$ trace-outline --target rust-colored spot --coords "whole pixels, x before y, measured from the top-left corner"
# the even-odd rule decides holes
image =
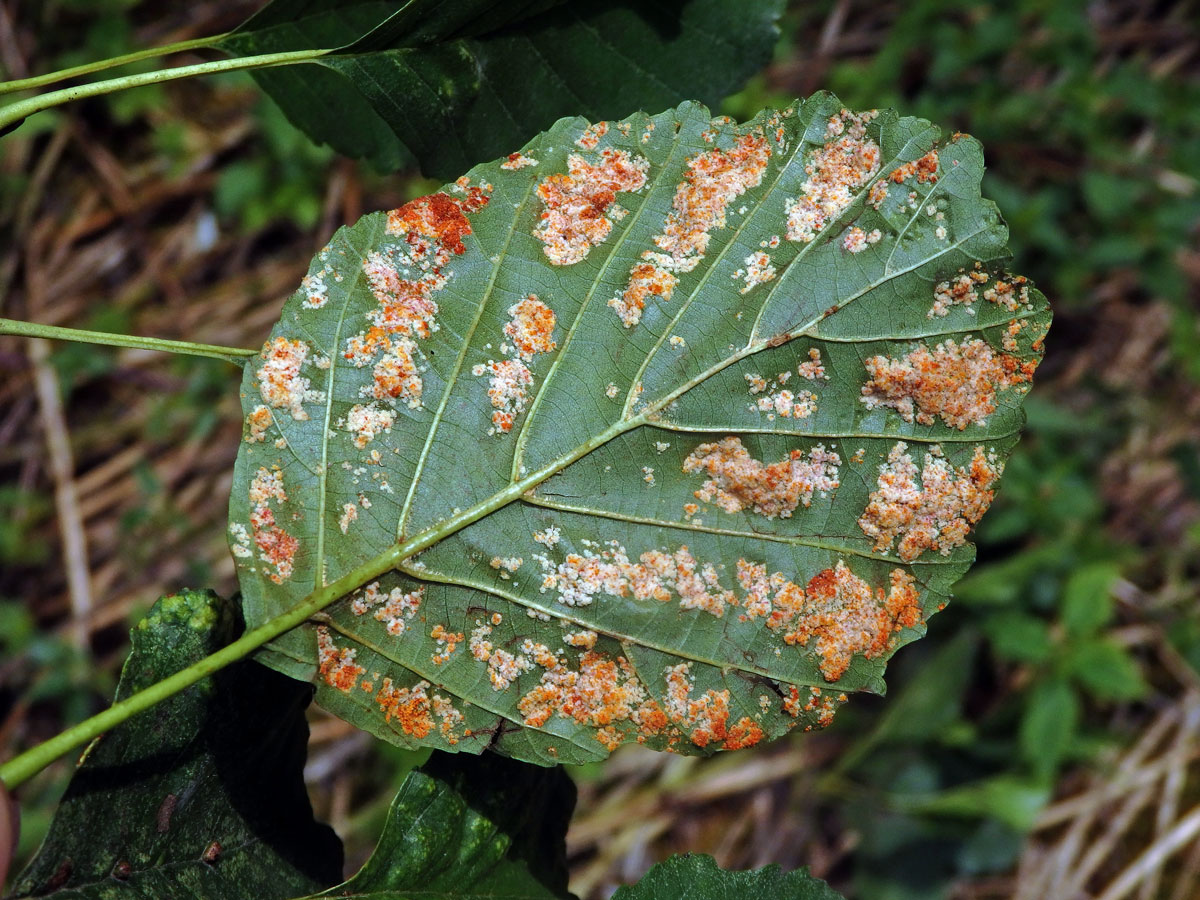
[[[803,451],[793,450],[781,461],[767,465],[751,456],[738,437],[730,436],[719,442],[699,445],[683,462],[684,473],[702,471],[710,476],[701,489],[693,492],[697,499],[718,504],[725,512],[736,513],[748,508],[768,518],[789,518],[798,505],[809,506],[814,495],[834,490],[839,486],[838,476],[839,456],[819,444],[811,449],[805,458]]]
[[[319,674],[329,686],[343,692],[350,692],[359,681],[360,676],[365,673],[365,669],[355,663],[356,648],[336,648],[328,627],[318,626],[317,632],[318,668]]]
[[[543,207],[540,222],[533,235],[543,242],[545,255],[553,265],[570,265],[582,261],[594,246],[603,241],[612,230],[612,220],[605,214],[616,199],[616,192],[633,192],[641,189],[646,181],[647,159],[609,148],[602,152],[600,163],[592,164],[574,153],[568,159],[568,174],[553,174],[541,182],[536,190]]]
[[[390,678],[385,677],[375,699],[387,722],[395,722],[404,733],[418,739],[423,739],[433,730],[436,724],[432,718],[430,701],[427,694],[428,682],[420,681],[412,688],[403,688],[394,686]]]
[[[938,151],[935,147],[925,155],[917,160],[903,164],[889,173],[888,177],[893,183],[901,184],[914,175],[919,183],[936,183],[938,176],[939,158]]]
[[[372,613],[374,618],[383,624],[391,636],[398,637],[405,633],[407,626],[419,610],[423,597],[424,587],[406,593],[399,587],[386,591],[381,590],[377,581],[367,585],[353,596],[350,609],[357,617]]]
[[[538,160],[527,156],[519,152],[515,152],[508,155],[505,162],[501,163],[501,169],[510,171],[520,169],[526,167],[539,165]]]
[[[370,395],[377,399],[404,399],[410,408],[418,408],[421,404],[423,382],[414,359],[415,345],[410,341],[403,339],[392,340],[385,338],[380,345],[386,348],[373,367]]]
[[[277,524],[271,502],[282,503],[288,499],[284,490],[281,470],[277,465],[270,469],[260,467],[251,483],[247,496],[252,506],[250,521],[253,539],[261,560],[275,567],[275,572],[267,575],[277,584],[290,577],[293,571],[295,555],[299,547],[299,541]]]
[[[489,202],[485,188],[468,187],[464,181],[454,188],[465,193],[461,199],[439,192],[413,201],[388,213],[386,233],[403,237],[402,243],[372,251],[362,262],[362,270],[378,305],[366,314],[370,326],[347,339],[343,356],[357,368],[374,363],[373,382],[363,392],[379,400],[404,399],[410,408],[420,408],[422,391],[421,366],[415,338],[426,339],[437,329],[436,316],[440,309],[433,295],[444,287],[451,275],[446,268],[452,256],[466,252],[463,238],[473,232],[466,214],[480,210]]]
[[[501,361],[489,360],[487,364],[474,366],[471,373],[477,377],[489,375],[488,399],[495,410],[491,418],[493,426],[489,434],[506,434],[512,431],[517,417],[523,413],[529,400],[529,389],[534,382],[530,368],[518,359],[507,359]]]
[[[827,130],[828,142],[811,152],[806,159],[805,171],[808,177],[802,186],[801,194],[787,203],[787,239],[808,244],[832,221],[836,219],[854,203],[857,190],[868,182],[880,166],[880,149],[877,143],[867,135],[867,124],[875,113],[853,114],[844,109],[840,114],[831,118]]]
[[[581,724],[603,729],[633,720],[647,697],[644,689],[631,666],[624,657],[612,657],[590,649],[580,656],[578,669],[572,669],[544,648],[533,645],[529,648],[545,670],[538,684],[520,698],[518,709],[525,718],[525,725],[541,727],[554,715],[572,719]],[[608,732],[619,743],[620,731]]]
[[[995,392],[1030,380],[1038,362],[1024,362],[1015,357],[996,353],[984,340],[973,339],[958,345],[952,339],[939,344],[932,350],[921,344],[901,359],[877,356],[867,359],[865,365],[870,378],[861,389],[861,400],[867,408],[888,407],[897,411],[905,421],[929,425],[939,416],[947,426],[963,430],[970,424],[985,425],[990,414],[995,411]]]
[[[742,717],[734,726],[728,729],[723,749],[730,750],[736,750],[750,747],[760,742],[764,736],[762,728],[752,719],[748,717]]]
[[[899,537],[898,556],[906,562],[914,560],[927,550],[936,550],[945,556],[964,542],[970,530],[986,512],[994,496],[993,486],[1003,469],[982,446],[976,447],[969,467],[952,468],[945,459],[927,452],[919,484],[916,465],[903,442],[898,442],[890,452],[887,463],[881,466],[876,490],[871,493],[868,504],[858,522],[865,535],[874,539],[876,552],[888,551]]]
[[[873,590],[867,582],[853,574],[843,561],[818,573],[803,588],[779,572],[768,575],[764,564],[738,560],[737,578],[747,594],[742,603],[748,617],[765,619],[766,627],[781,634],[783,641],[790,645],[805,645],[815,638],[822,674],[830,681],[837,681],[848,667],[854,654],[860,653],[869,658],[879,655],[891,647],[894,632],[921,623],[921,609],[911,576],[900,569],[892,571],[889,591]],[[799,714],[785,701],[784,709],[793,715]]]
[[[881,655],[893,645],[894,633],[905,627],[914,627],[924,620],[912,577],[900,568],[892,571],[890,590],[885,594],[882,588],[873,592],[867,582],[852,574],[844,562],[839,561],[834,568],[824,570],[812,578],[805,589],[806,603],[794,634],[797,643],[805,643],[815,638],[822,673],[829,682],[837,681],[849,666],[853,655],[860,652],[866,659]]]
[[[351,408],[346,417],[346,427],[353,436],[354,445],[361,450],[379,435],[388,431],[395,422],[395,412],[372,403],[368,405],[357,404]]]
[[[728,150],[715,149],[696,155],[687,161],[684,181],[677,187],[672,209],[665,220],[662,232],[653,239],[658,251],[647,250],[642,255],[647,262],[635,264],[631,269],[628,284],[624,292],[609,300],[609,306],[615,309],[626,327],[637,325],[650,295],[669,301],[680,274],[693,270],[704,257],[713,231],[725,226],[727,207],[734,199],[760,184],[771,154],[768,141],[759,134],[742,135]],[[767,273],[769,262],[759,266],[761,281],[769,280]]]
[[[666,668],[664,672],[667,681],[666,712],[670,720],[685,730],[692,743],[702,748],[713,742],[723,742],[728,738],[727,725],[729,714],[729,690],[716,691],[711,688],[695,699],[691,695],[695,682],[690,673],[690,662]]]
[[[1028,279],[1022,276],[991,276],[978,261],[970,270],[960,270],[958,275],[937,285],[934,290],[934,300],[926,318],[945,317],[955,305],[964,306],[970,314],[974,314],[974,304],[981,298],[1014,313],[1020,308],[1033,309]]]
[[[246,433],[245,442],[250,443],[255,443],[263,441],[267,430],[273,422],[272,416],[268,407],[260,404],[253,409],[246,417]]]
[[[309,419],[308,413],[302,408],[303,401],[319,399],[309,390],[309,379],[301,374],[301,368],[307,359],[309,347],[302,340],[292,340],[279,336],[264,344],[260,355],[264,362],[255,374],[259,389],[265,403],[268,407],[286,409],[295,420],[301,421]],[[253,423],[250,431],[253,435]]]
[[[535,295],[531,294],[509,308],[510,321],[504,325],[503,332],[513,343],[520,357],[527,362],[531,360],[535,354],[549,352],[555,349],[557,345],[552,336],[556,326],[556,318],[554,312]]]
[[[571,553],[556,567],[543,563],[550,571],[542,584],[546,589],[556,588],[560,602],[572,606],[588,606],[597,593],[620,597],[632,595],[635,599],[668,602],[678,596],[680,608],[702,610],[716,617],[723,615],[726,606],[736,603],[735,595],[721,585],[716,567],[712,563],[699,563],[684,545],[674,551],[652,550],[643,553],[636,563],[630,561],[623,547],[613,541],[610,547],[597,553],[590,550],[582,554]]]
[[[473,232],[464,211],[464,207],[470,207],[472,212],[487,204],[488,198],[477,188],[468,201],[461,201],[441,192],[418,198],[388,213],[386,230],[388,234],[397,235],[414,234],[440,243],[456,254],[463,254],[466,250],[461,238]]]

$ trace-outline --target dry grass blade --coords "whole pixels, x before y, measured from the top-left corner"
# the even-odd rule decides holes
[[[1015,891],[1016,900],[1039,900],[1046,897],[1097,897],[1103,900],[1122,900],[1137,891],[1140,898],[1171,897],[1180,899],[1194,897],[1200,850],[1194,850],[1180,867],[1170,867],[1171,859],[1200,836],[1200,809],[1194,808],[1179,817],[1180,804],[1189,794],[1189,780],[1194,782],[1196,761],[1200,756],[1200,695],[1190,690],[1162,710],[1134,745],[1108,764],[1107,771],[1094,773],[1083,791],[1046,809],[1037,821],[1036,834],[1024,851]]]
[[[62,538],[62,557],[68,585],[71,613],[71,635],[76,646],[86,650],[90,643],[90,620],[94,606],[88,559],[87,544],[74,475],[74,465],[60,395],[59,381],[49,361],[49,350],[45,342],[37,339],[29,341],[29,355],[34,368],[34,379],[46,441],[51,474],[55,485],[54,493],[57,518]]]

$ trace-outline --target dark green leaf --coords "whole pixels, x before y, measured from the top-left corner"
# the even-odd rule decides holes
[[[1079,643],[1071,646],[1065,659],[1066,669],[1088,693],[1100,700],[1134,700],[1146,695],[1148,688],[1136,663],[1125,648],[1109,639],[1101,638]]]
[[[251,661],[229,667],[114,729],[92,744],[70,784],[42,848],[17,882],[15,897],[52,896],[61,900],[111,898],[286,898],[321,889],[341,878],[341,844],[331,830],[314,822],[302,778],[307,732],[303,712],[312,691]],[[132,648],[116,694],[119,699],[150,685],[219,649],[236,635],[238,624],[233,606],[210,592],[184,592],[163,598],[132,631]]]
[[[1000,775],[928,795],[903,796],[894,794],[891,801],[894,806],[905,811],[959,817],[995,819],[1018,831],[1024,831],[1031,827],[1037,816],[1050,797],[1046,786],[1014,776]]]
[[[275,0],[222,43],[227,51],[240,55],[320,48],[344,48],[312,64],[254,71],[254,77],[299,129],[346,155],[367,159],[383,171],[403,165],[410,150],[430,177],[450,178],[479,162],[509,152],[562,116],[615,117],[633,108],[660,109],[690,97],[715,105],[766,63],[778,34],[775,23],[784,4],[779,0],[747,4],[737,0],[673,0],[667,2],[588,0],[566,4],[544,0],[397,3],[374,0]]]
[[[1004,223],[978,192],[983,157],[976,141],[888,111],[853,115],[826,94],[739,126],[695,104],[601,126],[565,119],[510,161],[482,166],[443,191],[339,231],[319,255],[258,358],[248,363],[242,387],[247,428],[236,466],[229,527],[249,621],[259,625],[338,578],[361,584],[313,624],[281,636],[262,657],[289,674],[318,681],[319,703],[398,745],[478,752],[486,747],[542,764],[596,760],[624,741],[695,754],[735,748],[828,722],[848,691],[882,691],[884,662],[897,647],[917,638],[974,556],[966,535],[985,510],[1022,424],[1021,402],[1050,320],[1044,297],[1007,271]],[[396,565],[397,545],[424,551]]]
[[[1061,607],[1061,620],[1068,633],[1074,636],[1083,636],[1092,634],[1107,624],[1113,616],[1114,604],[1111,589],[1120,572],[1119,567],[1111,562],[1096,562],[1079,567],[1072,572],[1065,586]]]
[[[688,854],[673,857],[652,867],[637,884],[620,888],[613,896],[613,900],[749,900],[843,900],[842,896],[829,887],[825,882],[812,877],[804,869],[785,873],[777,865],[751,871],[731,871],[719,869],[710,856]]]
[[[562,769],[544,769],[490,754],[477,758],[437,754],[425,767],[409,774],[392,804],[382,836],[371,858],[353,878],[321,895],[332,897],[351,896],[384,900],[411,898],[516,898],[540,900],[568,897],[565,837],[574,802],[574,786]]]
[[[1074,739],[1080,718],[1080,704],[1074,688],[1066,679],[1051,678],[1036,683],[1030,693],[1021,723],[1019,737],[1022,755],[1038,775],[1048,779],[1056,770]]]
[[[1048,625],[1042,618],[1021,611],[1011,611],[997,614],[987,619],[985,627],[993,649],[997,656],[1010,661],[1033,663],[1043,662],[1049,658],[1053,646]]]

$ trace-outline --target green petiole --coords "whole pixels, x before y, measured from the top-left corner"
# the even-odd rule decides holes
[[[315,49],[233,58],[125,76],[53,91],[15,102],[0,108],[0,135],[12,130],[32,114],[75,100],[102,95],[130,88],[214,73],[287,65],[312,61],[330,52],[330,49]]]
[[[61,327],[0,318],[0,334],[49,339],[56,339],[110,346],[152,350],[218,359],[237,365],[242,365],[246,358],[257,355],[258,351],[254,350],[183,341],[177,341]]]
[[[36,89],[84,75],[119,67],[127,64],[191,50],[208,48],[217,44],[228,35],[223,34],[209,37],[177,42],[159,47],[146,49],[115,57],[105,59],[35,76],[0,83],[0,94]]]

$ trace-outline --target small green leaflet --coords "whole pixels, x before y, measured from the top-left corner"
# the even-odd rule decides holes
[[[982,152],[974,140],[889,111],[851,112],[826,93],[739,126],[691,102],[664,113],[599,124],[568,118],[505,159],[477,167],[442,191],[340,230],[316,259],[242,383],[246,425],[231,498],[230,533],[250,626],[262,623],[350,572],[359,588],[268,647],[265,662],[318,685],[318,703],[393,743],[478,753],[485,747],[541,764],[595,760],[628,740],[685,753],[712,753],[827,724],[849,691],[882,691],[885,659],[922,631],[974,557],[966,535],[988,506],[1024,419],[1021,407],[1051,318],[1043,295],[1007,270],[1006,229],[993,204],[979,198]]]

